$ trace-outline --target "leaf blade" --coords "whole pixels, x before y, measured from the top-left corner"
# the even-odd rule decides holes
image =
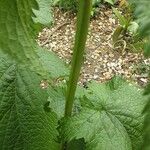
[[[142,96],[142,91],[136,87],[132,85],[132,86],[127,83],[123,80],[116,78],[111,81],[105,84],[92,83],[88,86],[88,90],[85,93],[85,97],[81,99],[81,104],[82,108],[80,113],[74,116],[67,121],[65,119],[61,132],[64,139],[68,140],[84,138],[86,143],[89,150],[102,149],[108,149],[113,148],[114,150],[118,149],[118,144],[120,149],[138,149],[142,145],[143,139],[142,131],[143,127],[144,117],[142,114],[143,109],[147,101],[148,100]],[[109,139],[108,137],[109,133],[111,135]],[[115,138],[120,138],[120,140],[116,140]],[[107,132],[103,132],[101,131],[109,131]],[[116,144],[115,141],[119,141]]]
[[[0,73],[1,78],[0,81],[0,129],[1,127],[0,134],[0,149],[22,149],[26,150],[39,149],[44,150],[49,149],[56,150],[59,148],[59,144],[57,142],[57,138],[58,134],[56,129],[57,125],[57,119],[56,115],[52,112],[45,112],[43,106],[47,99],[47,95],[44,90],[43,92],[39,85],[40,79],[37,75],[29,70],[24,68],[20,68],[13,63],[8,63],[6,59],[2,64],[1,62]]]

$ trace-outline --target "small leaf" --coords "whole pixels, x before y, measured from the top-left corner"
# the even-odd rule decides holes
[[[139,28],[139,27],[138,23],[134,22],[130,22],[130,24],[128,28],[128,31],[133,34],[136,34]]]
[[[35,17],[33,17],[33,19],[35,23],[39,23],[46,26],[52,25],[51,24],[53,20],[52,13],[50,9],[51,3],[52,5],[52,0],[43,0],[45,1],[41,0],[35,0],[37,1],[39,6],[38,8],[39,8],[38,10],[34,9],[33,10],[34,15],[35,13]]]
[[[108,4],[114,5],[115,1],[116,0],[105,0],[105,2],[110,3]]]
[[[113,11],[114,12],[116,16],[119,20],[120,25],[125,28],[128,24],[128,20],[119,12],[116,8],[112,7]]]
[[[92,3],[93,6],[95,6],[102,2],[102,0],[93,0]]]
[[[114,32],[112,36],[113,42],[114,43],[118,41],[120,36],[124,30],[125,29],[121,26],[118,26]]]

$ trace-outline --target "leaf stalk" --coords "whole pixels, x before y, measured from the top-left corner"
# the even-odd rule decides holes
[[[72,113],[73,104],[74,102],[75,92],[77,87],[77,83],[80,75],[80,71],[82,66],[83,60],[83,58],[85,47],[88,31],[89,24],[90,20],[90,16],[92,5],[92,0],[79,0],[79,8],[77,18],[77,29],[75,39],[75,43],[73,51],[73,56],[72,60],[71,69],[69,80],[67,87],[66,99],[65,112],[65,117],[70,117]]]

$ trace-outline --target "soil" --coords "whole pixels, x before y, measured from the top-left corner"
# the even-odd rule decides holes
[[[97,14],[91,19],[89,31],[86,46],[86,50],[84,59],[84,63],[81,74],[79,83],[83,84],[93,79],[99,81],[97,82],[102,82],[111,79],[115,75],[121,75],[128,80],[133,81],[141,85],[146,85],[148,81],[148,72],[150,69],[150,59],[145,59],[142,53],[132,53],[132,49],[123,51],[123,47],[116,49],[113,48],[112,39],[112,35],[114,31],[118,25],[118,22],[113,13],[111,9],[106,7],[97,8]],[[74,40],[76,26],[76,14],[72,12],[65,12],[58,8],[54,8],[54,24],[49,28],[44,28],[42,32],[41,31],[38,38],[38,42],[40,46],[45,47],[50,51],[54,52],[69,65],[72,56],[72,52]]]

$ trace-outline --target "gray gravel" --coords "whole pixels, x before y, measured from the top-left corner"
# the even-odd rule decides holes
[[[123,75],[127,80],[131,80],[141,85],[145,85],[149,80],[147,76],[148,72],[150,68],[150,59],[145,59],[141,53],[133,53],[126,50],[123,54],[121,49],[117,51],[113,49],[111,36],[117,25],[117,21],[114,16],[111,9],[106,8],[102,8],[96,16],[91,21],[90,26],[86,48],[84,63],[81,74],[80,79],[80,83],[84,83],[93,79],[102,82],[110,79],[115,75]],[[75,33],[76,15],[70,12],[64,12],[55,7],[54,12],[55,20],[54,24],[50,29],[46,28],[39,34],[38,41],[39,45],[46,47],[49,51],[53,51],[62,59],[69,64],[71,59]],[[141,73],[141,64],[147,68]]]

